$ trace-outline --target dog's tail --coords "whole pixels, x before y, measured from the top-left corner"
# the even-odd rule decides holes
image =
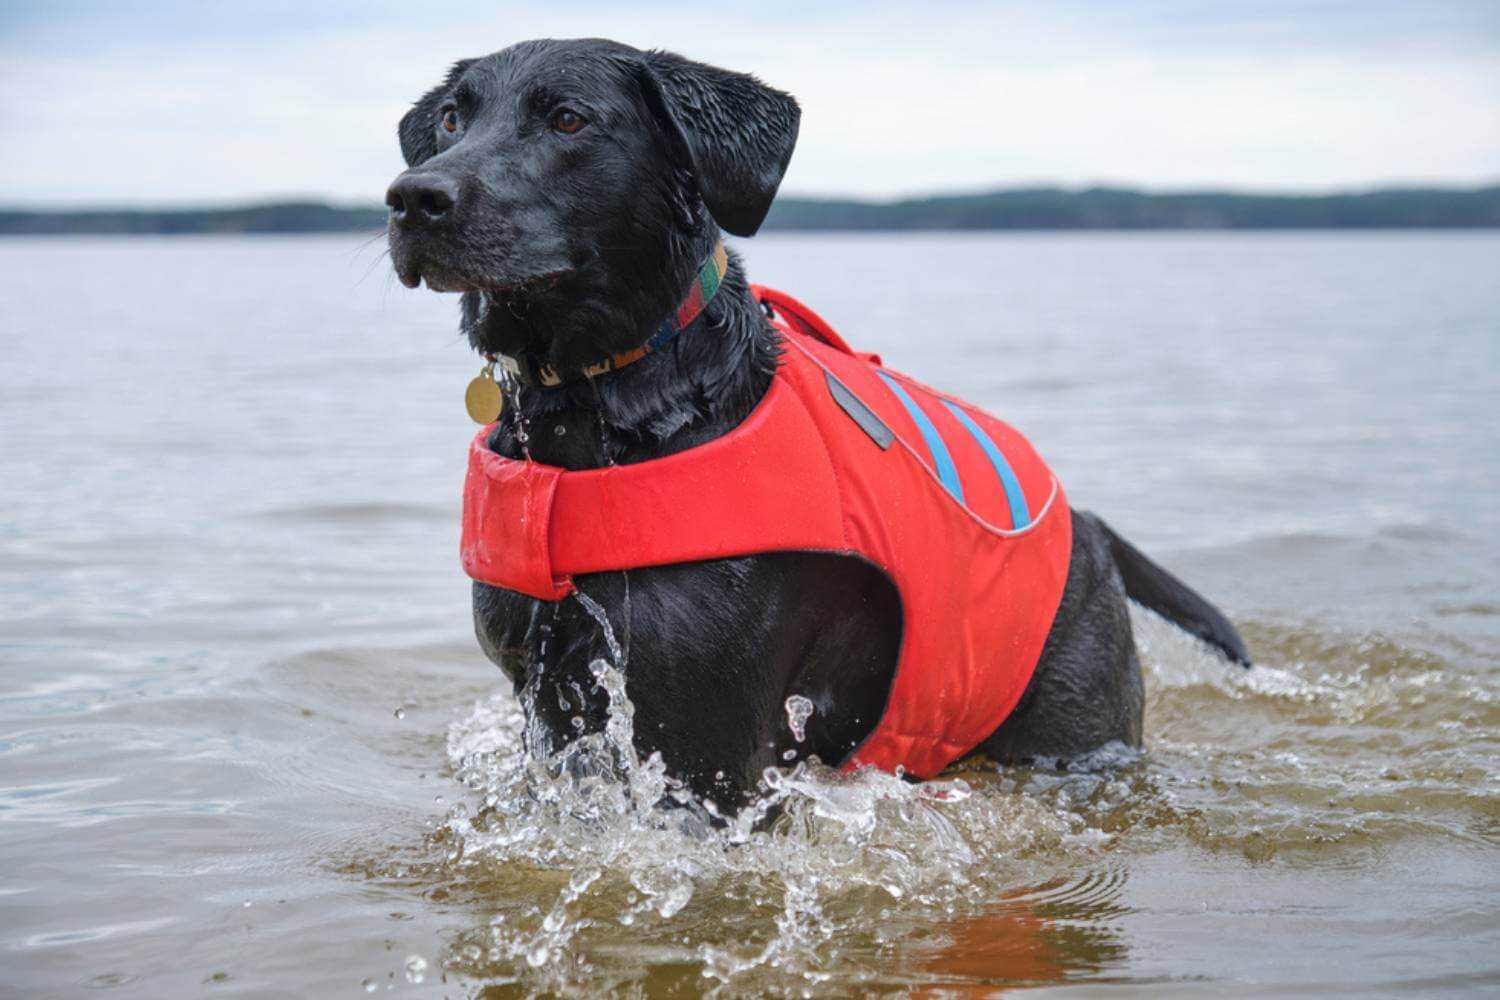
[[[1109,541],[1113,559],[1121,574],[1128,597],[1217,649],[1234,662],[1249,668],[1251,661],[1247,646],[1233,625],[1221,611],[1117,534],[1101,519],[1095,518]]]

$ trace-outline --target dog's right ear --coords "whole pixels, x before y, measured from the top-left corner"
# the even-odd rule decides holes
[[[443,82],[423,95],[402,118],[398,126],[398,134],[401,150],[408,166],[414,166],[432,157],[436,152],[436,122],[438,111],[443,101],[459,78],[476,59],[462,59],[453,64]]]
[[[728,71],[663,51],[645,52],[642,73],[644,97],[694,174],[702,202],[719,227],[736,236],[750,237],[758,230],[768,211],[796,145],[801,111],[795,99],[747,74]]]

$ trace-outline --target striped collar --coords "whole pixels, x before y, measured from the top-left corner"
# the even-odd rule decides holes
[[[626,367],[669,343],[698,317],[720,288],[728,266],[727,251],[721,239],[698,269],[688,293],[676,309],[644,344],[631,350],[615,354],[571,373],[560,372],[553,366],[539,363],[531,356],[486,355],[487,360],[498,364],[524,385],[550,387],[594,377]]]

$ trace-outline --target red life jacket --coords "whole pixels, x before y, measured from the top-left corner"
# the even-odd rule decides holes
[[[874,730],[846,762],[929,777],[972,750],[1009,716],[1029,681],[1061,599],[1070,558],[1071,519],[1061,485],[1017,431],[974,407],[881,366],[878,356],[853,352],[812,310],[780,292],[754,287],[784,342],[783,358],[762,401],[737,428],[699,447],[637,464],[576,471],[505,458],[487,449],[488,427],[472,443],[465,486],[461,550],[464,569],[475,580],[551,601],[569,596],[578,574],[795,550],[828,551],[860,557],[881,568],[896,585],[903,611],[903,637],[886,709]]]

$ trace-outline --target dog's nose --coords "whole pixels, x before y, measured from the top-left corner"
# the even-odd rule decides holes
[[[457,182],[443,175],[430,173],[403,173],[389,188],[386,197],[391,219],[398,224],[409,226],[425,226],[441,221],[454,213],[459,199],[459,192]]]

